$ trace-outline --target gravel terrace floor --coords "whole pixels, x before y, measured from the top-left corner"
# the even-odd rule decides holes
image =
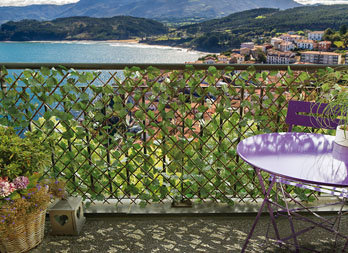
[[[68,253],[93,252],[103,253],[126,252],[221,252],[240,252],[241,248],[254,220],[255,215],[156,215],[88,216],[80,236],[50,236],[50,224],[46,221],[46,235],[42,243],[36,248],[30,251],[31,253],[52,252]],[[343,247],[344,242],[340,241],[337,248],[334,243],[334,237],[322,229],[317,228],[308,233],[304,234],[300,241],[302,246],[322,252],[336,252]],[[294,250],[290,248],[278,247],[273,241],[266,241],[264,235],[267,229],[269,220],[268,216],[262,216],[246,252],[289,252]],[[289,232],[288,219],[279,218],[278,223],[282,233]],[[343,218],[341,230],[348,233],[348,227],[347,218]],[[297,222],[296,226],[304,227],[303,222]],[[306,249],[299,252],[307,252]]]

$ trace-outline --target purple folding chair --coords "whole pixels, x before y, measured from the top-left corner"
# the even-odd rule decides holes
[[[290,100],[288,104],[288,109],[286,118],[286,122],[289,126],[288,132],[291,132],[294,125],[301,126],[316,128],[332,129],[336,129],[340,122],[338,118],[334,120],[327,118],[323,117],[326,112],[325,111],[327,104],[323,103],[318,104],[318,103],[309,102],[301,101],[294,101]]]
[[[288,130],[290,133],[293,129],[293,126],[301,126],[314,128],[319,129],[336,129],[340,123],[340,119],[333,119],[330,117],[324,117],[327,112],[325,110],[327,104],[323,103],[319,103],[300,101],[295,101],[291,100],[288,104],[288,109],[286,117],[286,122],[289,126]],[[344,188],[338,188],[334,187],[322,186],[299,183],[294,182],[290,180],[280,178],[276,181],[290,185],[319,192],[330,194],[334,196],[348,198],[348,190]]]

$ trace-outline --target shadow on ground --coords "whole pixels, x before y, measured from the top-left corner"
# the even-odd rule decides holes
[[[88,217],[86,223],[80,236],[53,236],[49,234],[50,230],[49,222],[46,222],[46,235],[43,242],[36,248],[30,251],[31,253],[52,252],[70,253],[91,252],[105,253],[124,252],[218,252],[240,252],[241,248],[254,220],[254,216],[201,216],[196,217],[190,216],[156,216],[152,215],[146,216],[133,216],[120,217]],[[343,244],[342,240],[336,248],[334,242],[334,237],[322,229],[315,229],[301,237],[301,245],[322,252],[336,252]],[[268,218],[264,215],[256,228],[253,238],[247,248],[247,252],[288,252],[292,249],[278,247],[274,241],[266,241],[264,236],[268,226]],[[289,228],[287,220],[283,219],[278,221],[282,233],[287,233]],[[347,224],[341,227],[348,233]],[[303,227],[303,223],[297,223],[297,227]],[[343,224],[348,222],[344,219]],[[301,250],[302,253],[308,250]]]

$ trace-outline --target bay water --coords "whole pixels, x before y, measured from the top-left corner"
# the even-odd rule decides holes
[[[200,52],[177,48],[160,46],[153,46],[136,43],[112,42],[108,41],[93,42],[95,41],[61,42],[0,42],[0,64],[3,63],[182,63],[194,61],[205,54]],[[39,100],[29,91],[27,91],[33,102],[39,106]],[[9,73],[10,76],[19,74],[22,70],[10,70]],[[108,76],[106,71],[102,71],[100,78],[104,80],[104,73],[107,80]],[[36,120],[38,116],[33,119]],[[58,109],[61,110],[60,106]]]
[[[204,53],[184,49],[161,46],[154,46],[136,43],[110,42],[106,41],[96,42],[87,41],[69,42],[0,42],[0,63],[70,63],[182,63],[196,61]]]

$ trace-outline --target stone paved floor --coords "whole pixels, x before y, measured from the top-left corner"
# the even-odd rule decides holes
[[[136,216],[115,217],[87,217],[87,221],[80,236],[55,236],[49,235],[50,226],[48,221],[46,227],[46,235],[44,241],[36,248],[30,251],[31,253],[52,252],[71,253],[90,252],[106,253],[123,252],[217,252],[239,252],[254,219],[254,216],[208,216],[201,215],[197,217],[189,216],[158,216],[153,215],[149,216]],[[261,221],[257,227],[252,240],[248,248],[248,252],[289,252],[290,249],[276,247],[274,243],[265,241],[263,235],[268,224],[268,217],[262,217]],[[302,239],[301,244],[308,248],[315,249],[321,252],[335,252],[334,241],[327,232],[316,229],[309,233]],[[289,231],[287,220],[279,220],[280,228],[284,231]],[[347,225],[343,225],[343,229],[348,232]],[[307,252],[305,249],[300,252]],[[346,224],[347,220],[343,222]]]

